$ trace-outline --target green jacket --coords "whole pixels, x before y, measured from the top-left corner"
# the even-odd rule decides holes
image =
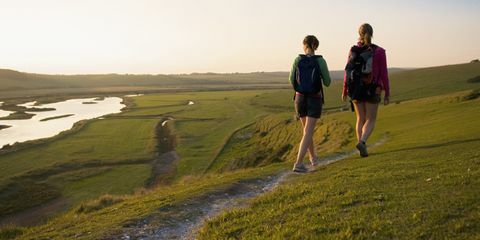
[[[317,59],[321,70],[322,80],[323,80],[323,84],[328,87],[330,84],[331,83],[331,79],[326,61],[325,60],[322,56],[319,56]],[[298,65],[299,59],[300,61],[300,56],[298,56],[295,60],[292,66],[289,78],[289,80],[293,87],[293,84],[295,80],[295,72]]]

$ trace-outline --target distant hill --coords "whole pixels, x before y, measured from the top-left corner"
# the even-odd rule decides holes
[[[27,73],[6,69],[0,69],[0,93],[5,92],[32,90],[42,90],[42,92],[49,92],[45,90],[74,89],[96,89],[115,88],[124,90],[145,89],[149,87],[164,88],[184,88],[182,87],[194,88],[210,86],[217,86],[274,85],[286,85],[289,72],[264,72],[242,73],[195,73],[189,74],[167,75],[159,74],[155,75],[107,74],[69,75],[54,75]],[[343,71],[331,71],[331,77],[334,79],[343,79]],[[395,68],[391,68],[390,73],[404,71],[407,69]]]

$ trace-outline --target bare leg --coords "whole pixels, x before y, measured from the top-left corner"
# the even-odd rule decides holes
[[[363,133],[360,139],[361,141],[366,142],[369,137],[373,131],[373,130],[375,126],[378,109],[378,104],[375,104],[366,102],[365,104],[366,114],[366,120],[362,130]]]
[[[310,160],[312,160],[316,158],[317,156],[315,152],[315,149],[313,141],[312,142],[308,148],[308,152],[310,156]],[[306,117],[302,117],[301,120],[302,125],[302,129],[305,129],[306,119]]]
[[[360,142],[363,136],[363,128],[365,124],[366,120],[366,107],[365,102],[358,102],[354,103],[354,106],[357,119],[356,124],[356,128],[357,140]]]
[[[307,149],[309,148],[313,141],[313,134],[315,127],[317,119],[316,118],[306,117],[306,121],[301,142],[300,143],[299,151],[297,157],[296,165],[303,163],[303,159],[307,153]]]

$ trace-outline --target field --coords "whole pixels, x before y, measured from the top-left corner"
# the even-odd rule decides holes
[[[393,238],[412,239],[467,238],[472,239],[480,237],[479,213],[480,165],[479,140],[480,124],[475,119],[480,118],[479,99],[462,101],[463,97],[471,92],[462,93],[418,100],[382,108],[376,134],[377,139],[383,134],[387,134],[388,138],[384,144],[374,149],[370,157],[362,160],[356,156],[326,167],[321,168],[311,174],[293,176],[287,184],[266,195],[253,200],[248,208],[231,210],[209,221],[201,231],[200,239],[226,239],[231,238],[250,239],[254,238],[289,239],[344,238],[372,238],[389,239]],[[347,121],[352,118],[349,113],[341,113],[328,116]]]
[[[175,163],[175,172],[171,173],[171,181],[180,179],[184,176],[203,173],[221,148],[235,130],[255,121],[256,117],[265,114],[262,107],[251,107],[249,103],[250,99],[270,91],[264,91],[240,91],[196,92],[180,94],[161,94],[136,97],[134,103],[123,113],[87,122],[55,139],[17,146],[18,150],[13,149],[0,155],[0,167],[3,173],[0,177],[1,192],[0,197],[3,206],[0,210],[0,216],[7,216],[25,209],[50,203],[61,198],[68,202],[61,210],[65,210],[83,201],[98,197],[104,194],[129,194],[140,188],[148,186],[150,181],[156,177],[152,167],[160,153],[158,152],[156,127],[169,118],[175,121],[166,125],[171,128],[176,137],[177,146],[176,150],[183,160]],[[194,105],[186,105],[190,101],[194,101]],[[119,176],[126,182],[118,182]],[[22,196],[22,201],[18,201],[18,196]]]
[[[234,91],[205,91],[153,94],[127,99],[128,107],[123,113],[78,124],[75,128],[52,139],[25,144],[0,154],[0,190],[0,216],[23,214],[29,209],[61,200],[68,202],[55,212],[58,216],[39,226],[27,228],[8,227],[0,234],[0,238],[17,235],[26,239],[36,236],[66,239],[76,235],[88,239],[104,237],[121,230],[124,224],[141,218],[162,207],[180,205],[188,199],[195,198],[232,186],[237,183],[276,174],[290,168],[301,134],[300,124],[293,118],[292,90],[238,90]],[[476,120],[479,116],[478,82],[468,81],[480,75],[480,64],[464,64],[392,73],[392,105],[381,107],[377,129],[370,142],[385,139],[385,143],[375,149],[368,159],[350,158],[307,175],[289,177],[288,183],[272,192],[253,200],[247,208],[231,210],[209,221],[200,232],[200,238],[252,238],[272,235],[279,238],[313,237],[323,233],[325,237],[344,238],[354,237],[365,238],[374,237],[435,238],[442,236],[478,236],[478,188],[478,154],[480,126]],[[341,81],[334,81],[326,93],[326,112],[316,129],[315,144],[321,157],[351,150],[355,142],[352,113],[346,110],[349,106],[340,101]],[[160,146],[164,137],[172,137],[180,159],[173,162],[173,171],[168,173],[168,186],[157,186],[144,190],[155,177],[154,165],[167,150]],[[78,209],[89,209],[93,205],[94,211],[86,211]]]

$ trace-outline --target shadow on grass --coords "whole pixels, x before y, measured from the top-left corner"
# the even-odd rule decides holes
[[[377,152],[373,154],[369,154],[372,155],[379,155],[389,153],[407,151],[413,150],[428,149],[442,147],[451,145],[462,144],[467,143],[480,141],[480,138],[474,138],[472,139],[468,139],[451,141],[440,143],[426,145],[422,145],[413,147],[403,148],[391,150],[389,151]]]

